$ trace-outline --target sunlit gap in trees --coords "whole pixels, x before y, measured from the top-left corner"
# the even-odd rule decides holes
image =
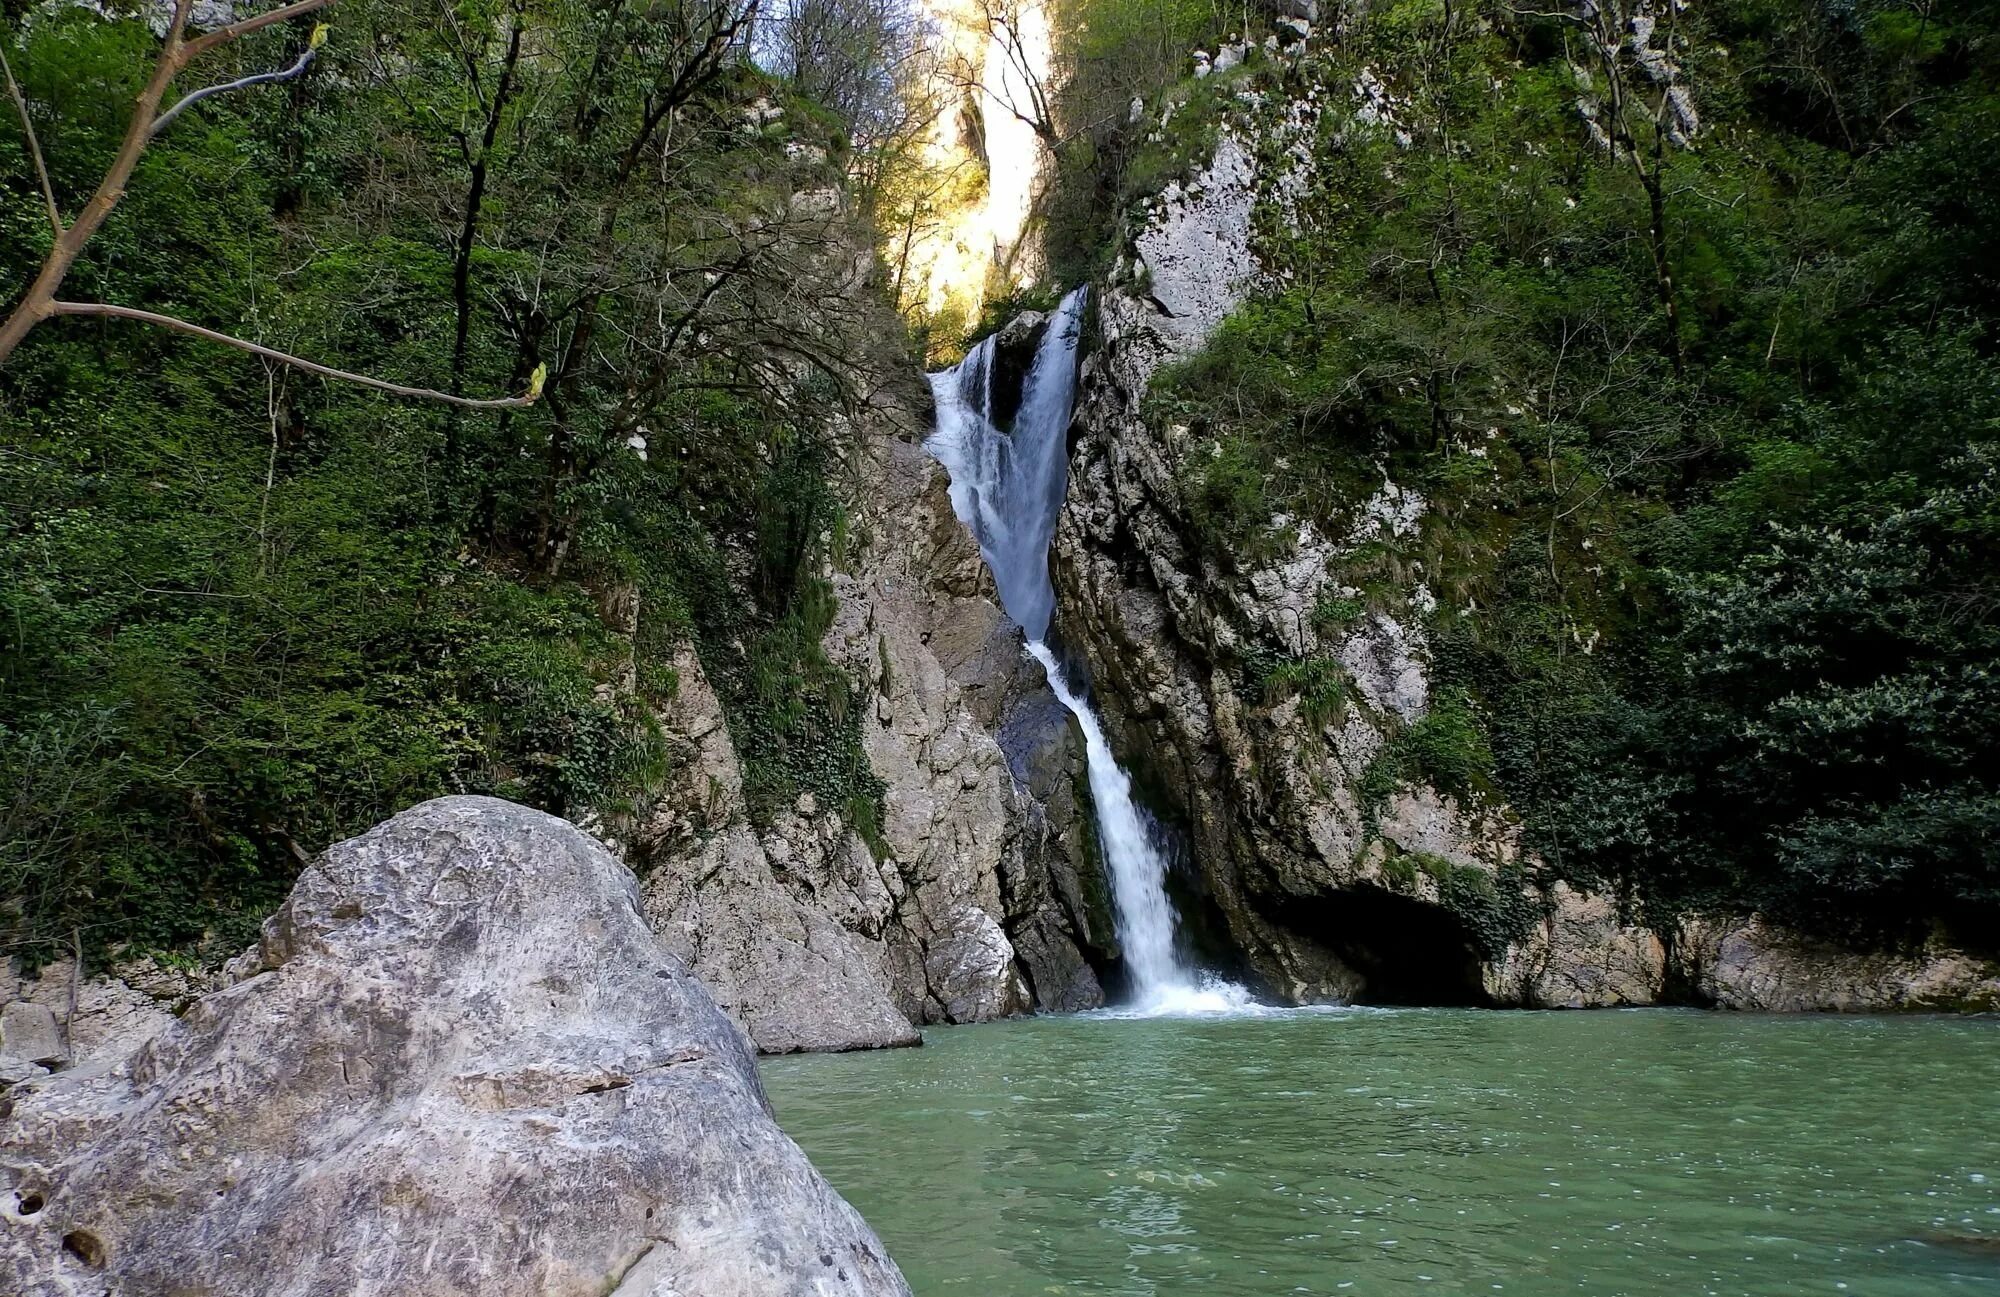
[[[1052,39],[1047,0],[778,0],[766,7],[756,41],[758,61],[844,116],[855,139],[858,186],[874,208],[884,258],[903,309],[943,339],[959,336],[977,321],[988,294],[1030,284],[1038,269],[1023,242],[1047,156]]]

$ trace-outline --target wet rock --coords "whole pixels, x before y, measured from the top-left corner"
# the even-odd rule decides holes
[[[426,803],[320,856],[265,927],[257,975],[203,997],[117,1067],[48,1076],[16,1086],[0,1176],[0,1290],[27,1296],[184,1292],[267,1297],[649,1294],[867,1296],[908,1292],[867,1225],[822,1181],[770,1117],[747,1042],[639,918],[635,879],[604,847],[564,822],[505,802],[463,796]]]
[[[2000,965],[1935,942],[1919,950],[1874,952],[1857,951],[1792,931],[1758,918],[1695,917],[1683,921],[1674,933],[1673,949],[1677,974],[1697,998],[1721,1008],[1777,1012],[2000,1011]]]
[[[871,445],[868,527],[874,541],[852,570],[834,578],[842,604],[825,641],[829,656],[860,679],[876,682],[876,721],[862,735],[871,766],[888,787],[882,836],[908,889],[889,940],[903,948],[906,990],[926,1021],[977,1021],[1034,1008],[1102,1002],[1084,952],[1097,939],[1075,899],[1074,874],[1088,865],[1077,850],[1067,784],[1038,786],[1018,757],[1021,745],[1045,748],[1053,765],[1076,761],[1077,743],[1064,722],[1030,732],[1018,719],[1054,701],[1024,649],[1020,631],[1001,612],[975,543],[952,512],[946,472],[918,443],[878,437]],[[1031,352],[1043,323],[1032,319],[1006,347]]]
[[[917,1043],[916,1023],[981,1021],[1038,1008],[1078,1008],[1102,1002],[1088,954],[1109,939],[1092,928],[1079,879],[1086,858],[1067,781],[1034,779],[1001,742],[1008,732],[1058,767],[1073,759],[1076,744],[1065,724],[1033,733],[1017,723],[1047,691],[1014,626],[1001,613],[975,544],[952,512],[943,468],[921,448],[922,416],[906,410],[907,428],[869,425],[858,430],[864,486],[854,524],[866,542],[831,578],[839,603],[823,649],[862,689],[861,747],[884,788],[881,821],[864,836],[848,809],[807,799],[761,828],[750,825],[741,767],[719,699],[692,649],[676,656],[677,696],[660,718],[675,763],[664,788],[622,836],[644,880],[646,917],[765,1052],[865,1048]],[[1001,352],[1031,354],[1043,321],[1034,315],[1008,326]]]
[[[1489,965],[1486,974],[1488,990],[1496,1001],[1540,1008],[1593,1008],[1651,1005],[1661,1000],[1666,974],[1666,947],[1655,932],[1622,918],[1612,898],[1599,894],[1579,893],[1560,881],[1552,890],[1541,927]]]

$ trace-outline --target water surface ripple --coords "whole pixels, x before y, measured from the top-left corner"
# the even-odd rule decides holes
[[[1221,1019],[1044,1018],[930,1032],[923,1050],[769,1060],[765,1076],[781,1122],[878,1231],[921,1297],[1365,1294],[1585,1293],[1609,1297],[2000,1294],[2000,1019],[1778,1018],[1663,1011],[1551,1014],[1437,1010],[1354,1010]]]

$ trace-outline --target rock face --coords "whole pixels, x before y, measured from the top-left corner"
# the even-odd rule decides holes
[[[691,649],[674,661],[679,693],[662,723],[679,761],[668,784],[638,822],[617,833],[645,880],[645,914],[764,1052],[865,1048],[917,1043],[916,1024],[983,1021],[1033,1010],[1070,1011],[1102,1003],[1092,961],[1103,961],[1113,941],[1076,791],[1081,758],[1067,720],[1023,656],[1020,632],[1002,614],[976,547],[951,511],[944,471],[919,444],[927,420],[905,411],[843,434],[866,450],[855,531],[865,539],[849,567],[829,572],[840,606],[823,645],[830,659],[864,684],[863,750],[887,789],[881,832],[871,844],[848,823],[843,808],[817,806],[809,796],[760,831],[749,823],[740,764],[718,699]]]
[[[1202,349],[1231,311],[1268,279],[1256,260],[1257,221],[1285,214],[1309,151],[1296,143],[1313,129],[1396,131],[1394,99],[1372,75],[1354,84],[1352,105],[1245,92],[1208,165],[1166,189],[1138,224],[1099,304],[1099,347],[1084,361],[1066,507],[1057,536],[1058,632],[1087,655],[1111,739],[1192,839],[1188,884],[1256,975],[1279,997],[1296,1002],[1356,999],[1581,1008],[1691,1000],[1730,1008],[1835,1011],[1991,1007],[2000,1001],[2000,967],[1943,947],[1901,955],[1867,955],[1813,942],[1758,920],[1696,919],[1662,934],[1635,923],[1612,897],[1529,885],[1515,815],[1492,794],[1459,795],[1408,774],[1370,778],[1390,744],[1437,712],[1425,627],[1438,607],[1418,557],[1426,500],[1376,467],[1380,485],[1330,522],[1271,517],[1256,553],[1223,553],[1201,539],[1185,488],[1219,444],[1140,411],[1156,373]],[[1363,582],[1393,595],[1362,599]]]
[[[899,900],[900,874],[877,864],[868,847],[835,816],[807,803],[761,836],[747,821],[741,769],[717,699],[691,649],[674,662],[679,682],[675,709],[664,719],[674,749],[688,755],[639,840],[645,870],[644,913],[668,947],[691,968],[758,1046],[769,1053],[916,1044],[920,1038],[895,999],[883,932]]]
[[[860,1217],[825,1184],[771,1118],[746,1041],[640,919],[635,879],[602,845],[557,819],[490,798],[452,798],[426,803],[324,853],[266,926],[253,976],[202,998],[132,1054],[13,1087],[0,1193],[0,1290],[31,1297],[77,1294],[389,1295],[533,1294],[537,1297],[907,1293],[895,1267]]]
[[[1023,1008],[1070,1012],[1103,1003],[1094,969],[1115,943],[1086,804],[1080,737],[1025,650],[1022,632],[1005,614],[976,544],[951,509],[946,472],[907,426],[899,434],[880,429],[870,443],[869,542],[852,571],[833,576],[842,607],[826,639],[829,655],[859,678],[876,681],[873,723],[863,726],[871,766],[889,787],[884,837],[915,893],[914,922],[905,925],[922,949],[933,1000],[947,1012],[921,1020],[967,1021],[997,1015],[983,1010],[968,1018],[953,1007],[954,999],[995,1005],[1009,965],[1023,992]],[[1022,369],[1040,341],[1040,317],[1013,326]],[[983,969],[971,982],[938,973],[953,967]]]
[[[1401,598],[1389,609],[1359,600],[1363,555],[1411,548],[1426,509],[1422,497],[1387,478],[1331,532],[1285,516],[1270,519],[1268,559],[1206,550],[1183,499],[1189,467],[1220,451],[1183,426],[1158,427],[1139,413],[1154,374],[1202,347],[1225,316],[1259,285],[1252,216],[1288,202],[1300,133],[1316,129],[1315,111],[1245,101],[1268,120],[1224,125],[1213,161],[1186,182],[1169,187],[1133,235],[1129,258],[1101,298],[1099,350],[1084,365],[1068,502],[1057,539],[1060,631],[1087,652],[1116,745],[1181,804],[1200,878],[1193,880],[1254,972],[1280,996],[1297,1002],[1357,998],[1580,1006],[1653,1002],[1663,985],[1664,947],[1653,934],[1627,924],[1604,898],[1530,894],[1518,882],[1519,835],[1505,806],[1471,803],[1418,780],[1367,795],[1363,778],[1396,734],[1423,722],[1434,706],[1423,620],[1437,604],[1414,565],[1393,573]],[[1265,683],[1274,664],[1330,680],[1337,705],[1321,706]],[[1357,120],[1380,110],[1358,87]]]
[[[0,1009],[0,1057],[46,1068],[59,1067],[69,1060],[69,1049],[53,1012],[48,1006],[18,1000]]]
[[[105,1058],[122,1058],[173,1021],[175,1015],[203,994],[226,984],[223,974],[171,967],[149,960],[128,960],[103,973],[82,977],[73,961],[65,958],[42,967],[35,977],[12,984],[16,997],[0,1009],[0,1080],[23,1080],[60,1066],[87,1066]],[[25,1058],[4,1023],[23,1010],[44,1013],[57,1022],[64,1054],[55,1060]]]
[[[1703,919],[1684,920],[1673,936],[1675,971],[1692,997],[1720,1008],[1779,1012],[1820,1011],[1845,1012],[1916,1011],[1992,1012],[2000,1009],[2000,965],[1939,945],[1901,953],[1856,952],[1807,938],[1757,919]]]
[[[1586,1008],[1652,1004],[1662,998],[1667,976],[1667,947],[1656,933],[1624,921],[1611,897],[1575,892],[1565,882],[1556,883],[1542,908],[1539,924],[1484,968],[1485,988],[1494,1002],[1542,1008]]]

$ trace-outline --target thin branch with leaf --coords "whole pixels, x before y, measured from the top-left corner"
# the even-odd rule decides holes
[[[129,180],[150,143],[189,107],[230,91],[298,79],[310,68],[326,38],[325,24],[316,26],[302,55],[286,69],[243,77],[189,93],[164,112],[159,108],[175,78],[206,54],[255,31],[329,7],[335,0],[301,0],[227,25],[190,40],[185,35],[194,0],[175,0],[164,42],[152,72],[136,100],[119,149],[93,194],[73,221],[65,226],[25,97],[2,55],[0,61],[39,179],[56,238],[32,284],[0,326],[0,367],[35,327],[58,316],[97,316],[134,320],[194,336],[316,374],[412,398],[441,401],[472,409],[508,409],[532,404],[540,397],[540,374],[523,396],[479,400],[365,376],[308,360],[165,315],[129,307],[61,300],[57,294],[80,255],[124,196]]]

